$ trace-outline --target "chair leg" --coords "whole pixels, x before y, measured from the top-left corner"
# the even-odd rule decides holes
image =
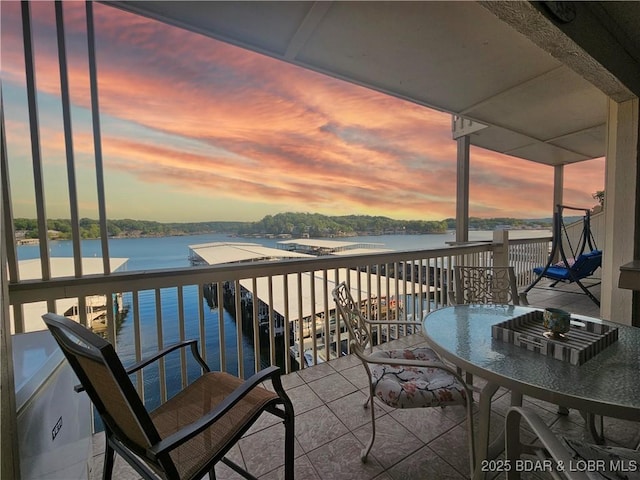
[[[109,441],[109,435],[105,432],[106,439],[105,443],[106,443],[105,447],[103,471],[102,480],[111,480],[113,471],[114,463],[115,452]]]
[[[601,445],[605,444],[604,427],[604,423],[603,419],[604,417],[596,415],[592,413],[582,413],[585,418],[586,427],[593,439],[596,444]],[[597,417],[599,417],[599,422],[597,421]],[[597,424],[599,423],[599,431]]]
[[[469,438],[469,448],[470,466],[471,478],[473,478],[475,473],[476,467],[476,459],[475,436],[473,421],[473,394],[471,390],[467,390],[467,399],[465,403],[466,410],[467,416],[467,434]]]
[[[371,418],[372,434],[370,440],[368,444],[361,452],[361,459],[362,463],[366,463],[368,455],[373,445],[375,438],[376,431],[375,424],[374,399],[374,393],[372,387],[370,387],[369,397],[363,406],[365,409],[369,406]]]
[[[284,476],[285,480],[294,480],[295,444],[294,446],[295,434],[295,415],[293,406],[289,398],[283,393],[283,404],[285,412],[284,420],[285,434],[285,455]]]

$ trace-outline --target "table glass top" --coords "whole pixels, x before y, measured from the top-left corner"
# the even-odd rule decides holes
[[[430,343],[440,355],[471,373],[509,388],[517,389],[526,395],[530,395],[550,401],[572,400],[616,407],[626,410],[622,416],[626,417],[637,414],[640,421],[640,328],[633,327],[607,322],[602,322],[619,328],[618,340],[580,366],[575,366],[565,361],[556,359],[492,338],[490,326],[534,310],[533,308],[505,305],[463,305],[440,309],[429,313],[424,320],[424,331]],[[572,318],[600,322],[596,319],[572,314]],[[630,409],[638,409],[635,413]]]

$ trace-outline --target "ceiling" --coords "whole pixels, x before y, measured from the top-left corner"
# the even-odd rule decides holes
[[[506,154],[549,165],[566,164],[605,156],[607,103],[609,97],[619,100],[633,95],[622,78],[626,72],[630,84],[640,78],[628,65],[640,65],[640,2],[593,2],[586,14],[572,6],[555,17],[544,11],[544,6],[526,2],[288,2],[119,1],[106,3],[295,64],[464,118],[461,133],[470,132],[471,144]],[[623,49],[633,60],[607,66],[618,57],[621,42],[634,47]],[[585,54],[584,46],[597,52]],[[571,2],[544,2],[548,4],[567,4]],[[627,9],[620,4],[635,3]],[[597,18],[598,26],[588,25]],[[567,22],[566,14],[576,20]],[[622,75],[612,75],[619,68]]]

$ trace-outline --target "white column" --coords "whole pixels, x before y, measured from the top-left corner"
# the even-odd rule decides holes
[[[468,242],[469,218],[469,195],[470,135],[483,129],[487,128],[487,125],[456,115],[452,115],[452,138],[457,141],[457,185],[456,208],[456,242]]]
[[[554,177],[553,200],[553,206],[552,211],[554,214],[558,212],[557,205],[563,205],[564,171],[564,165],[555,165],[554,168]],[[552,235],[557,238],[561,239],[562,232],[556,231],[556,226],[554,221]],[[556,251],[555,257],[552,261],[556,262],[560,260],[559,256],[559,252]]]
[[[468,242],[469,220],[469,162],[470,142],[468,134],[457,138],[457,185],[456,208],[456,242]]]
[[[632,261],[634,257],[635,204],[638,168],[638,150],[639,102],[637,98],[619,104],[609,99],[609,108],[607,137],[605,196],[605,241],[603,251],[603,261],[601,295],[601,318],[631,325],[632,315],[632,291],[618,288],[619,268],[622,264]]]
[[[563,203],[564,172],[564,165],[555,165],[554,168],[554,178],[553,201],[553,207],[552,211],[555,212],[557,205],[562,205]]]
[[[493,265],[496,266],[509,267],[509,230],[494,230],[492,243],[493,247]]]

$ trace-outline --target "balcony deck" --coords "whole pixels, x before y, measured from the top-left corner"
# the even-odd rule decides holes
[[[393,479],[416,478],[457,479],[468,478],[468,453],[465,429],[465,413],[462,407],[403,410],[395,410],[382,405],[377,408],[377,437],[367,464],[360,463],[359,453],[370,434],[369,412],[361,407],[366,398],[367,384],[366,375],[356,357],[351,355],[283,376],[283,382],[293,402],[296,413],[296,478],[308,480],[353,479]],[[234,448],[231,457],[262,479],[282,478],[282,428],[275,417],[267,416],[260,420]],[[599,308],[576,288],[563,286],[561,292],[556,289],[534,288],[527,296],[533,306],[553,306],[566,309],[574,313],[597,316]],[[578,412],[573,411],[567,416],[558,415],[556,405],[525,397],[525,405],[532,408],[556,431],[579,437],[585,436],[584,421]],[[605,418],[605,432],[608,444],[632,447],[640,440],[640,424]],[[94,458],[91,478],[100,479],[104,438],[101,433],[94,436]],[[493,404],[494,426],[500,428],[510,397],[500,390]],[[140,478],[123,460],[117,458],[114,478],[125,480]],[[405,346],[424,344],[424,338],[418,334],[391,342]],[[240,477],[223,464],[216,469],[218,479],[235,479]],[[546,478],[544,474],[530,473],[523,478]],[[592,288],[592,292],[599,298],[599,285]]]

